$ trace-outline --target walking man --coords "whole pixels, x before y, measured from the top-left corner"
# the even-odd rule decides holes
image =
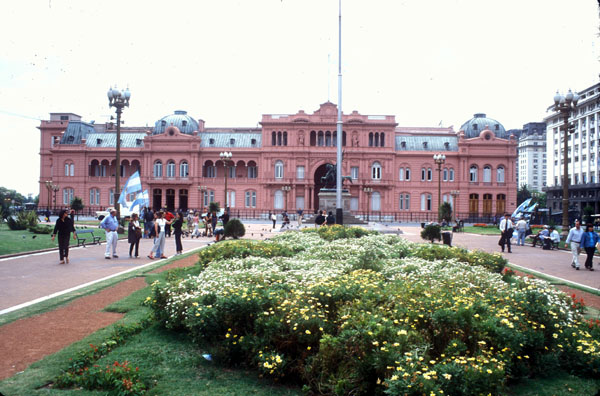
[[[105,217],[100,224],[100,228],[104,229],[106,233],[106,244],[105,259],[111,259],[111,249],[113,258],[118,258],[116,251],[117,243],[118,239],[118,235],[117,231],[119,223],[116,217],[116,210],[112,209],[109,216]]]
[[[575,227],[571,228],[568,235],[566,240],[566,244],[569,245],[569,242],[571,247],[572,257],[571,266],[579,271],[580,267],[578,256],[581,250],[581,241],[584,231],[581,227],[581,224],[579,220],[575,220]]]
[[[524,219],[522,215],[519,220],[516,224],[516,228],[518,233],[517,245],[524,246],[524,243],[527,229],[528,225],[526,221]]]
[[[511,246],[511,242],[512,234],[514,230],[514,225],[510,218],[510,214],[506,213],[503,220],[500,221],[499,229],[501,230],[501,237],[499,243],[503,253],[505,250],[505,244],[508,249],[508,253],[512,253]]]

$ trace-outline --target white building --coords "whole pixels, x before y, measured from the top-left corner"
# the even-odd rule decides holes
[[[519,187],[526,185],[530,191],[542,191],[542,188],[546,186],[547,169],[546,160],[547,160],[546,147],[546,123],[529,123],[524,126],[519,138],[518,149],[518,166],[517,181]]]
[[[594,207],[597,214],[600,209],[598,202],[600,198],[599,170],[600,172],[598,151],[600,140],[598,129],[598,123],[600,119],[600,82],[588,88],[577,93],[580,97],[576,109],[572,112],[569,122],[568,151],[567,155],[569,187],[569,197],[571,208],[581,211],[587,204]],[[564,134],[561,130],[564,121],[557,112],[552,110],[553,106],[549,108],[553,113],[544,120],[547,125],[546,141],[548,158],[548,169],[546,179],[548,196],[548,205],[554,210],[562,211],[563,151]]]

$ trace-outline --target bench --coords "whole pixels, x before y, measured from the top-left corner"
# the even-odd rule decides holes
[[[88,238],[84,237],[80,237],[80,235],[85,234],[90,234],[90,236],[89,236],[92,240],[91,244],[100,244],[101,237],[97,236],[94,236],[93,231],[92,229],[84,229],[82,230],[76,230],[77,238],[77,247],[81,246],[85,247],[85,242]]]

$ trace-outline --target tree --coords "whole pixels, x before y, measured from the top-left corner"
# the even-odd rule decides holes
[[[517,206],[518,206],[526,200],[532,197],[531,190],[530,192],[526,184],[522,184],[519,188],[517,192]]]
[[[444,202],[440,207],[440,218],[444,220],[448,223],[451,221],[452,217],[452,207],[449,202]]]
[[[231,237],[237,239],[245,235],[245,228],[242,222],[239,219],[235,218],[234,219],[230,219],[227,223],[224,228],[224,237]]]
[[[18,204],[19,205],[26,201],[26,198],[21,194],[13,190],[8,189],[4,187],[0,187],[0,204],[3,209],[8,210],[8,208],[14,204]]]
[[[81,198],[76,196],[72,199],[72,200],[70,204],[71,207],[76,213],[84,209],[84,207],[85,207]]]
[[[588,205],[583,208],[583,222],[584,224],[593,223],[593,219],[592,216],[594,213],[594,209],[592,206]]]
[[[427,240],[429,240],[432,244],[436,239],[441,241],[441,226],[436,224],[430,224],[425,226],[425,227],[421,232],[421,238]]]
[[[215,214],[220,211],[220,206],[218,202],[210,202],[209,205],[209,212]]]

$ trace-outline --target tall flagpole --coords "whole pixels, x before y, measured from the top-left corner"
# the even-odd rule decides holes
[[[337,147],[336,170],[336,223],[342,225],[343,225],[342,189],[342,145],[343,141],[342,118],[342,78],[341,55],[341,0],[339,0],[339,46],[338,51],[339,55],[338,68],[338,109],[337,132]]]

